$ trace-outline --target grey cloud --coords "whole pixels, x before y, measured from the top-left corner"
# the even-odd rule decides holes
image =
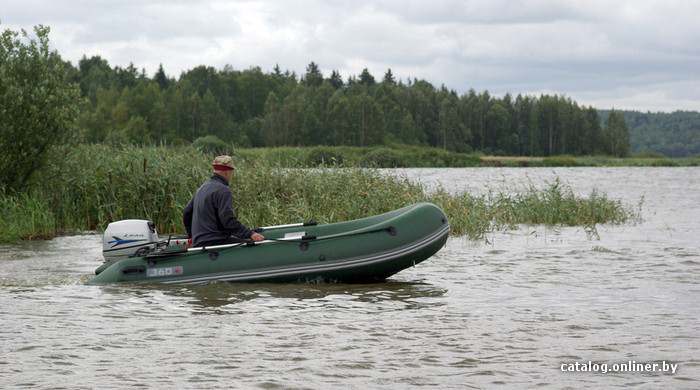
[[[246,68],[255,64],[270,70],[275,63],[301,74],[310,60],[318,62],[327,75],[331,69],[339,69],[347,75],[367,67],[379,78],[389,66],[399,78],[418,77],[464,92],[473,87],[478,90],[487,89],[495,94],[548,91],[570,96],[586,104],[628,106],[646,109],[697,108],[700,58],[700,24],[695,20],[700,11],[700,3],[680,0],[655,1],[651,0],[570,0],[491,1],[461,0],[428,1],[410,0],[347,1],[335,0],[247,1],[71,1],[5,0],[1,20],[4,25],[28,28],[41,22],[53,28],[52,42],[66,58],[76,62],[83,54],[100,54],[116,65],[126,65],[130,62],[153,73],[160,62],[171,75],[200,64]]]
[[[564,20],[585,20],[593,16],[586,7],[582,7],[572,2],[567,2],[552,0],[495,0],[489,1],[467,0],[448,0],[427,2],[420,0],[388,0],[379,2],[378,9],[400,15],[408,21],[421,24],[464,23],[507,24],[518,23],[547,23]]]

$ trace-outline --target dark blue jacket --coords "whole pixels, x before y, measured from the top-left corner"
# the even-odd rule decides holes
[[[232,207],[232,195],[227,181],[221,176],[215,174],[200,187],[193,198],[186,206],[183,213],[183,220],[188,236],[193,239],[193,246],[212,245],[218,242],[222,242],[233,236],[243,239],[249,239],[253,232],[237,220],[236,216]]]

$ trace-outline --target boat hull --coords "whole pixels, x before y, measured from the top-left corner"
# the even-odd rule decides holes
[[[449,234],[449,225],[446,217],[440,208],[430,203],[420,203],[380,215],[353,221],[307,227],[293,227],[268,231],[262,233],[273,240],[250,246],[244,245],[234,247],[205,249],[155,258],[141,257],[124,259],[106,267],[88,283],[97,284],[128,282],[201,284],[219,281],[240,282],[361,282],[380,281],[404,269],[415,265],[429,258],[443,247]],[[283,241],[284,237],[302,231],[307,238]]]

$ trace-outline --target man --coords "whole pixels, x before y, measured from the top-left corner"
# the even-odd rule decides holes
[[[187,231],[188,237],[192,238],[194,247],[210,246],[240,242],[241,239],[251,239],[255,241],[261,241],[265,239],[261,234],[252,231],[238,221],[232,207],[232,196],[229,185],[235,168],[231,156],[223,155],[215,158],[212,164],[214,175],[200,187],[193,198],[186,206],[183,213],[183,221]]]

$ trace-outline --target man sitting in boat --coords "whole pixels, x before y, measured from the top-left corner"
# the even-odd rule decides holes
[[[188,236],[192,239],[194,247],[210,246],[242,242],[241,239],[250,239],[254,241],[264,241],[264,236],[249,229],[238,221],[232,207],[232,194],[229,187],[229,183],[235,170],[231,156],[223,155],[215,158],[212,164],[213,168],[213,176],[200,186],[193,198],[186,206],[183,213],[183,220]]]

